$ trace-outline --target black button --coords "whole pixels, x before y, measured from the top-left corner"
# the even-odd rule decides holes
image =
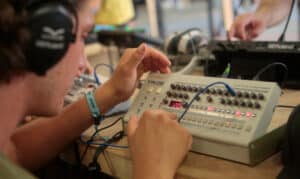
[[[214,94],[216,94],[216,89],[211,89],[211,93]]]
[[[248,92],[244,92],[244,96],[245,98],[249,98],[249,96],[250,96]]]
[[[223,90],[221,89],[217,89],[217,93],[220,95],[223,95]]]
[[[207,100],[208,102],[212,102],[213,100],[214,99],[210,96],[207,96]]]
[[[234,105],[237,106],[239,105],[238,99],[237,101],[236,98],[233,102]]]
[[[225,104],[225,102],[226,102],[224,98],[220,98],[220,102],[221,104]]]
[[[260,100],[264,100],[265,97],[264,96],[261,92],[260,94],[259,92],[258,97]]]
[[[179,98],[183,98],[183,94],[181,93],[179,93],[178,96]]]
[[[176,85],[172,83],[171,86],[170,84],[171,89],[175,90],[176,89]]]
[[[241,98],[243,96],[241,91],[237,91],[237,97]]]
[[[163,102],[166,106],[167,105],[169,101],[166,99],[164,99]]]
[[[168,97],[172,97],[172,92],[168,91],[166,92],[168,93],[166,93]]]
[[[182,104],[183,104],[183,108],[187,108],[188,107],[188,103],[183,101]]]
[[[227,99],[227,104],[230,105],[232,104],[232,101],[229,99]]]
[[[177,96],[179,95],[175,92],[171,95],[175,98],[179,97]]]
[[[229,92],[226,90],[225,92],[224,90],[224,95],[227,96],[229,96]]]
[[[256,101],[254,105],[256,109],[260,109],[261,107],[261,105],[257,102]]]
[[[183,94],[183,98],[185,99],[189,99],[189,98],[188,94]]]
[[[253,107],[253,103],[250,101],[248,101],[247,105],[250,109],[251,108]]]
[[[208,94],[210,94],[211,90],[210,92],[210,89],[207,89],[206,92]]]
[[[256,94],[252,92],[250,95],[251,98],[253,99],[257,99],[257,95]]]
[[[246,105],[246,104],[242,99],[240,102],[240,106],[245,107]]]
[[[198,92],[198,88],[196,87],[192,87],[192,91],[194,92]]]

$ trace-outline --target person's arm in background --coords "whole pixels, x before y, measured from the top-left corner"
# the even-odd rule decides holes
[[[282,21],[286,18],[291,7],[292,0],[261,0],[260,4],[256,11],[255,12],[247,13],[237,16],[234,21],[230,29],[229,34],[229,38],[236,37],[242,40],[250,40],[257,37],[260,34],[267,28],[276,25]]]

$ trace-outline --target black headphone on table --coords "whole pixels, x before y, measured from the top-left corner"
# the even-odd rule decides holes
[[[21,0],[10,0],[15,9],[17,13],[25,9],[28,14],[27,27],[29,31],[30,35],[30,39],[26,48],[24,51],[24,54],[28,63],[28,70],[32,71],[38,75],[45,75],[48,69],[52,67],[60,61],[66,53],[71,43],[75,42],[76,38],[76,34],[78,26],[77,22],[74,27],[74,21],[77,21],[77,18],[76,11],[72,4],[67,0],[29,0],[29,2],[24,4],[20,4]]]
[[[165,42],[164,43],[164,50],[166,53],[175,55],[176,54],[188,54],[198,50],[199,46],[206,44],[208,40],[206,36],[202,30],[198,28],[191,28],[179,33],[175,33],[166,38]]]

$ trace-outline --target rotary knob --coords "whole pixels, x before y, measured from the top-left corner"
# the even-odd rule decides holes
[[[220,95],[223,95],[223,90],[221,89],[217,89],[217,93]]]
[[[213,98],[211,96],[207,96],[207,100],[209,103],[213,102]]]
[[[256,94],[252,92],[250,95],[251,98],[253,99],[257,99],[257,95]]]
[[[248,107],[251,108],[253,107],[253,103],[250,101],[248,101],[247,104]]]
[[[260,109],[261,107],[261,105],[257,102],[255,102],[254,106],[256,109]]]
[[[248,97],[250,96],[248,92],[244,92],[244,95],[242,95],[246,98],[250,98]]]
[[[260,100],[264,100],[265,97],[264,96],[261,92],[260,94],[259,92],[258,97]]]
[[[243,96],[241,91],[237,91],[236,96],[237,94],[237,97],[241,98]]]
[[[170,86],[172,90],[175,90],[176,89],[176,85],[172,83]]]
[[[224,105],[226,102],[224,98],[221,98],[220,101],[220,103]]]
[[[246,105],[246,104],[242,99],[240,102],[240,106],[245,107]]]

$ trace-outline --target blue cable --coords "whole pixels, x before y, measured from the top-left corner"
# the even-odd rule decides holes
[[[92,145],[95,145],[104,146],[116,148],[126,149],[130,148],[127,146],[123,146],[111,144],[105,143],[92,143]]]
[[[184,111],[178,119],[179,124],[180,122],[187,112],[194,101],[199,95],[207,91],[207,89],[211,87],[212,86],[219,84],[221,84],[225,86],[225,87],[232,96],[235,96],[236,94],[234,90],[231,86],[224,82],[216,82],[212,83],[208,85],[203,89],[198,91],[192,99],[188,104],[185,109]]]
[[[97,84],[97,85],[101,85],[101,82],[96,72],[97,68],[101,66],[104,66],[110,69],[110,74],[112,74],[114,70],[114,69],[111,65],[107,64],[99,63],[101,64],[96,64],[94,68],[94,77]]]
[[[104,146],[112,147],[117,148],[127,149],[130,147],[126,146],[123,146],[111,144],[105,142],[103,143],[99,143],[91,141],[85,141],[81,138],[80,137],[80,141],[85,144],[87,145],[91,145]]]

